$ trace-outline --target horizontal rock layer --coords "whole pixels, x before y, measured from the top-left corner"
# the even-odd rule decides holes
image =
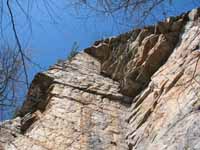
[[[199,94],[200,86],[200,60],[200,28],[200,9],[195,9],[190,12],[181,15],[177,17],[171,17],[153,26],[147,27],[143,29],[136,29],[122,35],[95,42],[94,45],[86,49],[70,60],[61,62],[51,67],[48,71],[37,74],[31,85],[27,98],[18,114],[17,118],[0,124],[0,149],[11,150],[76,150],[164,150],[187,150],[200,149],[200,122],[199,118],[200,110]]]

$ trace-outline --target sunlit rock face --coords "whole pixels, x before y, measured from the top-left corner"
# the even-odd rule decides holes
[[[200,72],[200,10],[196,9],[180,16],[168,18],[164,22],[160,22],[154,26],[146,27],[143,29],[136,29],[122,35],[95,42],[94,45],[86,49],[71,59],[59,63],[51,67],[46,72],[38,73],[33,81],[28,93],[27,98],[18,114],[17,118],[0,124],[0,149],[5,150],[196,150],[200,149]]]

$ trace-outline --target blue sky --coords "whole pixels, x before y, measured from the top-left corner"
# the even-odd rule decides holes
[[[16,25],[21,42],[23,47],[26,51],[27,55],[31,57],[33,61],[41,65],[44,69],[48,69],[49,66],[55,64],[58,59],[66,59],[74,42],[78,42],[80,51],[81,50],[91,45],[95,41],[104,38],[122,33],[131,30],[134,26],[133,21],[129,20],[124,21],[120,15],[115,15],[115,20],[111,17],[103,15],[87,10],[82,9],[78,11],[72,7],[67,6],[66,0],[51,0],[55,3],[51,6],[56,6],[52,10],[50,14],[47,13],[45,5],[43,4],[43,0],[34,0],[37,1],[37,5],[33,5],[30,9],[29,17],[32,18],[30,24],[20,9],[13,4],[12,8],[13,7],[15,11],[15,18],[17,23]],[[193,3],[192,0],[174,0],[173,4],[170,7],[170,9],[166,8],[169,13],[166,15],[170,16],[173,15],[177,15],[181,13],[189,10],[195,7],[199,7],[199,3]],[[13,37],[13,33],[9,25],[9,19],[5,17],[4,27],[3,31],[4,33],[4,37],[9,45],[15,45],[15,41]],[[31,81],[36,73],[42,70],[32,65],[28,65],[29,80]],[[162,17],[160,15],[160,8],[153,12],[159,21]],[[147,24],[153,24],[155,20],[149,19]],[[20,4],[26,7],[27,3],[21,0],[18,2],[24,2]],[[116,24],[116,20],[123,23],[122,25]],[[2,44],[3,39],[0,42]]]
[[[111,17],[102,15],[98,15],[93,12],[83,10],[78,12],[76,12],[74,8],[66,6],[66,0],[61,0],[58,2],[54,0],[56,6],[54,9],[54,13],[49,14],[55,19],[53,19],[46,13],[46,9],[43,4],[39,1],[40,8],[36,7],[32,8],[30,15],[32,19],[31,25],[32,31],[30,31],[30,27],[23,24],[27,24],[27,20],[25,20],[23,15],[17,15],[16,20],[24,23],[18,25],[19,35],[25,49],[27,49],[27,53],[34,61],[38,63],[42,66],[47,69],[49,65],[55,64],[58,59],[65,59],[67,56],[74,42],[78,42],[79,44],[80,50],[85,48],[89,46],[96,40],[115,35],[131,30],[133,25],[126,20],[123,25],[116,24]],[[173,7],[172,11],[169,11],[169,15],[179,14],[180,13],[191,9],[198,5],[191,2],[193,0],[174,0]],[[31,65],[29,70],[30,76],[30,80],[32,79],[35,73],[40,70]],[[156,10],[154,14],[159,18],[159,10]],[[87,12],[91,17],[85,17]],[[115,18],[121,22],[121,18],[117,18],[118,16]],[[150,24],[154,21],[150,20],[148,24]]]
[[[58,5],[59,9],[55,7],[55,13],[51,14],[54,19],[51,18],[45,11],[46,8],[42,5],[41,11],[38,11],[38,8],[33,8],[32,14],[31,32],[29,26],[26,25],[25,28],[20,31],[19,34],[24,47],[27,51],[27,53],[32,59],[43,67],[47,69],[49,65],[53,65],[59,59],[65,59],[69,53],[74,42],[78,42],[80,51],[81,50],[89,46],[96,40],[100,39],[121,33],[129,30],[129,27],[125,26],[114,25],[113,21],[110,17],[106,17],[102,15],[98,15],[90,13],[90,15],[95,17],[86,17],[82,10],[76,13],[74,9],[64,5],[64,1],[65,0],[61,0],[63,3],[59,1]],[[30,76],[30,81],[36,72],[41,70],[38,68],[31,65],[29,70]],[[18,15],[16,19],[21,21],[21,18],[23,18],[22,24],[18,25],[18,29],[23,28],[23,24],[27,24],[27,20],[24,20],[23,15],[20,17]]]
[[[54,64],[58,59],[65,59],[67,56],[72,46],[75,41],[79,43],[80,49],[86,48],[92,44],[96,40],[115,35],[131,30],[132,28],[131,22],[128,24],[131,26],[115,24],[111,17],[98,15],[91,13],[89,14],[95,16],[93,17],[88,17],[86,21],[86,19],[77,19],[85,14],[76,14],[72,8],[67,8],[63,7],[62,9],[56,11],[57,15],[61,17],[57,19],[55,24],[51,19],[47,17],[47,14],[43,15],[41,12],[37,11],[34,12],[34,18],[36,21],[32,23],[32,34],[28,39],[23,39],[23,35],[21,34],[22,39],[29,43],[25,47],[29,50],[30,48],[30,55],[32,56],[33,60],[40,64],[46,68],[50,65]],[[196,6],[189,0],[176,0],[174,6],[174,10],[168,14],[170,15],[177,14],[191,9]],[[158,16],[159,11],[154,13]],[[34,70],[32,74],[35,74]],[[177,12],[172,12],[175,10]],[[38,21],[40,24],[39,26]]]

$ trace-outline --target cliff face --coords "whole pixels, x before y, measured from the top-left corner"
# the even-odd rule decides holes
[[[200,88],[200,66],[199,62],[200,56],[200,10],[196,9],[177,17],[172,17],[154,26],[147,27],[143,29],[137,29],[119,36],[95,42],[93,46],[84,50],[84,52],[80,53],[70,60],[59,63],[51,67],[48,71],[38,74],[33,81],[25,101],[17,118],[0,124],[0,149],[11,150],[103,150],[196,150],[200,149],[200,96],[199,92]]]

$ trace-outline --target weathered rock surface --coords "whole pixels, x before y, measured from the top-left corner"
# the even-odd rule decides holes
[[[85,53],[80,53],[69,62],[64,62],[53,66],[46,72],[38,74],[34,80],[28,94],[28,97],[19,114],[22,118],[22,125],[21,130],[23,134],[17,136],[10,144],[10,142],[4,147],[7,149],[41,150],[45,149],[58,150],[75,149],[73,150],[84,149],[115,149],[119,148],[123,150],[128,148],[125,142],[125,134],[127,131],[127,127],[125,120],[128,105],[126,103],[130,98],[119,93],[119,84],[111,79],[100,76],[100,63],[94,58]]]
[[[200,81],[200,10],[196,9],[177,17],[172,17],[163,22],[159,22],[157,25],[134,30],[119,36],[95,42],[93,46],[84,50],[84,52],[78,54],[71,60],[61,62],[51,67],[48,71],[38,74],[33,81],[24,103],[19,113],[17,118],[0,124],[0,149],[11,150],[103,150],[200,150],[200,100],[199,102]]]

